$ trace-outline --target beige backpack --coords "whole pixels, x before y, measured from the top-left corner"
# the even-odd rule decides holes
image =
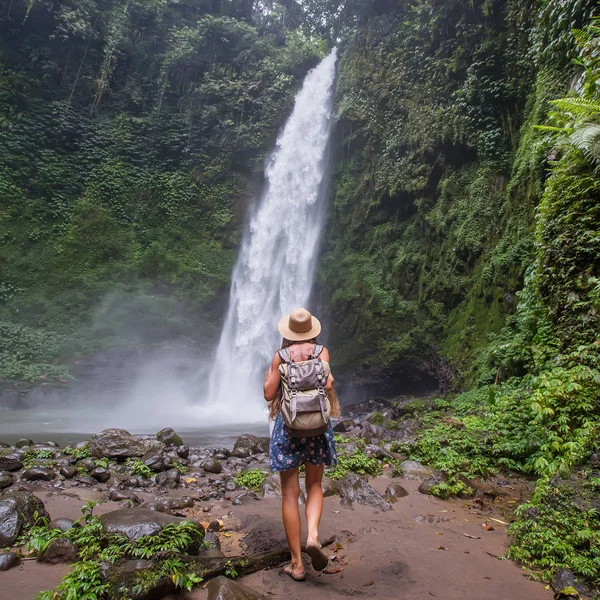
[[[328,363],[318,358],[324,347],[319,345],[314,345],[309,360],[294,362],[288,348],[279,351],[279,355],[285,362],[278,367],[282,383],[282,401],[281,412],[287,430],[292,437],[312,437],[325,433],[328,427],[331,410],[329,399],[325,391],[325,385],[330,372],[330,368]]]

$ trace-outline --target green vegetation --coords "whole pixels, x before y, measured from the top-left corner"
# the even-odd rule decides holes
[[[350,447],[343,445],[337,447],[338,463],[335,467],[326,470],[326,475],[332,479],[338,480],[343,478],[351,471],[361,475],[379,475],[382,471],[382,466],[379,460],[374,457],[368,457],[364,452],[364,441],[360,440],[353,440],[354,444]],[[354,447],[355,443],[359,447]]]
[[[134,584],[135,593],[139,595],[148,590],[163,577],[170,577],[178,588],[189,590],[202,579],[194,573],[188,571],[181,557],[188,548],[201,544],[203,539],[202,531],[193,523],[189,521],[168,525],[155,535],[141,537],[134,542],[121,535],[110,535],[104,532],[99,519],[93,516],[93,504],[89,503],[82,508],[83,516],[79,525],[64,532],[57,529],[47,529],[47,523],[37,525],[29,531],[27,543],[30,551],[41,552],[56,538],[65,537],[71,541],[77,550],[80,561],[75,563],[70,573],[66,575],[55,591],[45,591],[38,596],[39,600],[72,600],[87,598],[91,600],[105,598],[121,598],[120,593],[116,593],[111,583],[100,575],[101,562],[112,563],[125,559],[144,559],[153,558],[155,563],[151,576]]]
[[[91,457],[87,443],[79,447],[75,447],[69,446],[61,450],[62,453],[72,456],[75,460],[80,460]]]
[[[155,472],[141,460],[127,459],[126,463],[125,463],[133,475],[137,475],[146,478],[150,478],[155,475]]]
[[[237,485],[251,489],[256,491],[260,491],[263,482],[267,476],[267,473],[257,469],[250,470],[244,471],[238,474],[234,479]]]

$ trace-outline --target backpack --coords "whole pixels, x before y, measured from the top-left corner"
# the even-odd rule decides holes
[[[311,437],[320,435],[326,432],[328,428],[331,409],[329,400],[325,391],[325,385],[330,372],[329,364],[318,358],[324,346],[314,345],[309,359],[305,361],[293,362],[288,347],[279,351],[279,355],[285,362],[278,367],[282,383],[282,398],[281,413],[288,433],[293,437]]]

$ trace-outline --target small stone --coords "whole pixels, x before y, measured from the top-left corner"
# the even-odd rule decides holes
[[[22,461],[23,456],[21,453],[14,452],[0,457],[0,471],[17,471],[24,467]]]
[[[222,472],[222,463],[218,460],[214,458],[203,460],[199,466],[209,473],[218,474]]]
[[[0,554],[0,571],[6,571],[20,564],[20,558],[16,553],[12,552],[4,552]]]
[[[188,496],[184,496],[179,498],[169,498],[161,500],[160,503],[164,511],[180,510],[184,508],[189,508],[194,506],[194,500]]]
[[[158,486],[173,489],[177,487],[179,483],[181,475],[177,469],[170,469],[170,470],[160,473],[156,477],[156,483]]]
[[[160,431],[156,434],[156,439],[164,444],[168,447],[173,446],[182,446],[183,442],[179,435],[176,434],[173,429],[169,428],[165,428]]]
[[[181,445],[176,448],[176,452],[179,457],[183,459],[188,459],[189,457],[190,451],[189,446],[185,445]]]
[[[172,467],[172,463],[171,459],[167,456],[157,453],[150,453],[141,458],[145,465],[151,469],[156,472],[160,472],[168,470]]]
[[[217,448],[215,449],[214,450],[213,455],[217,455],[222,456],[227,459],[231,454],[231,452],[226,448]]]
[[[9,487],[14,483],[14,479],[12,475],[8,472],[0,472],[0,491]]]
[[[89,472],[96,468],[96,461],[90,458],[80,460],[76,463],[76,467],[79,469],[84,469]]]
[[[388,502],[395,503],[401,498],[409,495],[406,489],[398,484],[391,484],[387,486],[384,495],[384,497]]]
[[[72,466],[68,465],[70,466],[64,466],[60,467],[59,472],[65,479],[71,479],[76,476],[78,472],[76,468],[77,467]]]
[[[17,448],[21,448],[25,447],[34,446],[34,441],[30,439],[24,439],[26,438],[18,440],[15,444],[16,449]]]
[[[74,480],[81,484],[88,486],[93,486],[97,484],[98,483],[95,479],[88,475],[78,475]]]
[[[208,532],[216,533],[220,531],[221,527],[221,523],[217,520],[212,520],[209,524],[206,530]]]
[[[52,469],[41,467],[34,466],[24,471],[21,476],[21,479],[28,481],[50,481],[56,478],[56,473]]]
[[[125,490],[111,489],[108,494],[109,500],[117,502],[121,502],[127,500],[137,504],[141,501],[136,494],[129,490]]]
[[[233,500],[232,504],[235,505],[249,504],[255,501],[260,499],[255,492],[244,492],[238,496]]]
[[[109,480],[111,476],[110,471],[102,467],[97,467],[90,472],[90,476],[99,482],[104,483]]]
[[[39,562],[43,562],[51,564],[66,563],[71,563],[75,561],[77,557],[77,550],[71,541],[64,537],[60,537],[51,541],[46,548],[39,555],[37,559]]]
[[[58,529],[63,532],[70,530],[74,526],[74,522],[70,519],[64,518],[57,518],[50,521],[48,525],[48,529]]]

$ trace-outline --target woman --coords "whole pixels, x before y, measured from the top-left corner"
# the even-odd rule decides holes
[[[283,570],[295,580],[300,581],[306,578],[301,556],[301,528],[298,501],[300,491],[298,469],[301,465],[305,465],[307,500],[306,504],[307,536],[306,549],[316,570],[322,570],[328,565],[328,560],[319,543],[318,530],[323,508],[323,496],[321,484],[325,466],[337,465],[337,459],[331,421],[325,434],[304,438],[292,437],[285,428],[281,413],[282,393],[279,366],[285,362],[277,351],[265,377],[264,388],[264,399],[270,403],[270,418],[275,420],[270,445],[270,463],[271,471],[280,473],[282,492],[282,515],[287,539],[291,554],[291,563]],[[282,348],[288,348],[293,362],[311,359],[321,327],[320,322],[305,309],[296,309],[281,319],[278,328],[283,338]],[[332,388],[334,381],[330,371],[324,388],[330,399],[332,416],[339,416],[339,406]],[[318,356],[326,365],[329,372],[329,351],[324,347]]]

